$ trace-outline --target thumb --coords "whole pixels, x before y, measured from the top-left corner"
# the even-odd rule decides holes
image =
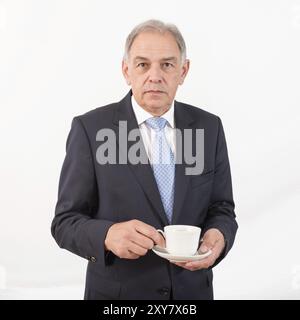
[[[209,249],[205,243],[203,242],[200,247],[200,251],[203,253],[207,252]]]
[[[202,245],[201,243],[199,250],[200,248],[200,251],[204,253],[210,250],[213,246],[214,245],[210,242],[206,240],[202,240]]]

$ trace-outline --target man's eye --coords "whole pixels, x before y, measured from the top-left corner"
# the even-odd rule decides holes
[[[164,67],[169,68],[173,66],[171,63],[166,62],[165,64],[164,62]]]
[[[146,63],[140,63],[139,62],[138,67],[142,67],[142,68],[146,67]]]

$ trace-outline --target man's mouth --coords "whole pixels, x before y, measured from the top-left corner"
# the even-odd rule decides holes
[[[146,93],[157,94],[161,94],[165,92],[158,90],[148,90],[146,91],[144,92]]]

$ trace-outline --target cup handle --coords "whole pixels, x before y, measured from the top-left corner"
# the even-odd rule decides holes
[[[166,239],[164,231],[163,231],[159,229],[156,230],[165,238],[163,239]]]

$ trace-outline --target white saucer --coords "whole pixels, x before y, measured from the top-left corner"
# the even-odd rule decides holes
[[[201,260],[205,258],[211,254],[211,250],[200,254],[198,251],[195,255],[189,256],[185,256],[173,255],[169,253],[168,252],[166,249],[157,245],[155,245],[152,249],[153,252],[159,256],[168,260],[171,262],[177,262],[194,261]]]

